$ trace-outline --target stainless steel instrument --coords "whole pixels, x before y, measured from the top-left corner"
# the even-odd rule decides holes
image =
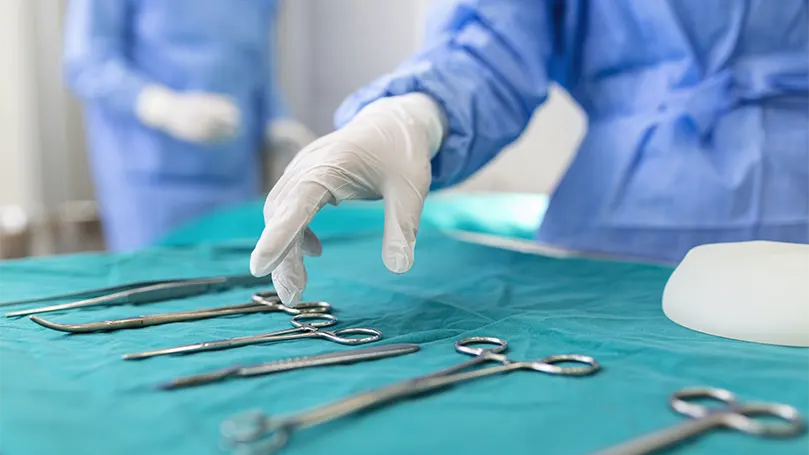
[[[794,407],[778,403],[739,403],[731,392],[723,389],[703,387],[681,389],[673,394],[669,402],[675,411],[693,419],[679,425],[650,434],[596,453],[595,455],[642,455],[652,453],[675,445],[717,428],[726,428],[757,436],[776,437],[792,437],[805,432],[805,425],[798,411]],[[695,399],[708,399],[719,402],[720,406],[709,407],[688,401]],[[770,423],[754,420],[752,416],[768,416],[781,421]]]
[[[123,360],[138,360],[158,356],[174,354],[188,354],[207,351],[233,348],[256,344],[260,344],[279,341],[308,338],[318,338],[342,344],[362,344],[376,341],[382,338],[382,333],[376,329],[368,328],[346,328],[334,331],[319,330],[320,328],[334,325],[339,321],[335,316],[328,314],[300,314],[292,318],[290,322],[294,327],[290,329],[256,335],[199,343],[188,345],[129,354],[123,356]],[[353,338],[346,335],[368,335],[360,338]]]
[[[44,327],[54,330],[72,333],[89,333],[102,331],[106,332],[111,331],[142,328],[157,325],[200,320],[231,315],[274,312],[283,312],[293,315],[315,313],[327,313],[331,311],[331,305],[326,302],[303,302],[291,307],[284,305],[273,290],[254,294],[252,302],[244,304],[224,306],[220,307],[168,313],[101,321],[79,324],[65,324],[57,323],[35,316],[29,317],[32,321]]]
[[[16,311],[7,313],[5,317],[14,317],[95,306],[150,303],[227,290],[232,288],[261,286],[270,284],[270,278],[257,278],[251,275],[238,275],[206,278],[178,280],[164,280],[141,282],[39,298],[0,303],[0,306],[7,306],[25,304],[57,299],[80,297],[89,297],[84,300],[32,309]]]
[[[359,394],[333,403],[287,417],[274,417],[252,412],[236,416],[223,423],[222,432],[226,442],[245,454],[268,454],[277,452],[286,445],[294,431],[319,425],[342,417],[409,397],[446,388],[455,384],[492,375],[518,370],[527,370],[555,375],[583,376],[595,373],[599,368],[597,361],[591,357],[582,355],[555,355],[532,361],[513,361],[502,354],[507,348],[507,342],[501,339],[488,337],[473,337],[460,340],[454,346],[459,353],[474,356],[471,360],[433,374],[401,382],[379,389]],[[487,368],[468,369],[486,362],[496,362],[500,365]],[[494,344],[493,348],[484,349],[469,346],[481,343]],[[564,367],[556,364],[561,362],[578,363],[584,365]]]
[[[378,346],[338,352],[280,360],[252,366],[235,366],[211,372],[175,379],[158,387],[161,389],[170,390],[203,385],[222,381],[234,378],[240,378],[272,374],[285,371],[329,365],[344,364],[374,360],[413,353],[419,350],[419,344],[392,344],[390,345]]]

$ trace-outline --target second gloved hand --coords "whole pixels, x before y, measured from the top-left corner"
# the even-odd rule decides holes
[[[239,109],[227,96],[201,92],[189,92],[185,93],[175,92],[160,86],[151,86],[141,90],[136,105],[136,114],[143,123],[185,141],[206,144],[223,141],[235,137],[239,124]]]
[[[440,107],[428,96],[421,94],[411,94],[381,99],[367,106],[345,127],[319,139],[298,153],[267,197],[264,208],[265,228],[251,256],[250,269],[253,275],[262,276],[272,273],[273,283],[283,302],[289,305],[298,303],[308,280],[303,263],[303,255],[320,255],[321,244],[308,225],[318,211],[327,203],[335,205],[344,200],[359,199],[369,200],[381,198],[385,199],[385,220],[382,256],[385,266],[394,273],[405,273],[413,265],[415,240],[425,197],[429,190],[431,179],[430,161],[437,151],[444,133],[443,114]]]

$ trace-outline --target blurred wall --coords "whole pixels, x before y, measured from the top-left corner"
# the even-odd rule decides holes
[[[84,138],[84,123],[82,118],[81,105],[68,91],[64,86],[62,80],[62,38],[64,31],[64,12],[69,0],[43,0],[48,3],[58,5],[51,10],[57,14],[44,32],[44,39],[56,44],[47,48],[46,54],[43,59],[52,62],[51,82],[57,91],[53,97],[58,97],[59,111],[63,113],[61,121],[64,129],[62,148],[66,158],[65,162],[68,178],[65,184],[65,192],[70,196],[70,200],[90,200],[95,198],[93,191],[93,183],[87,158],[86,145]],[[54,124],[58,119],[53,119]]]
[[[15,204],[29,206],[34,203],[34,185],[29,174],[30,156],[27,152],[33,148],[34,128],[34,114],[28,101],[34,88],[32,80],[33,68],[27,56],[25,43],[30,41],[24,0],[2,0],[0,4],[0,58],[2,62],[0,74],[0,206]]]
[[[362,85],[395,68],[397,64],[415,50],[417,42],[419,17],[419,2],[411,0],[310,0],[311,14],[310,29],[312,33],[312,91],[314,99],[311,121],[319,133],[330,131],[333,127],[332,119],[335,109],[347,95]]]
[[[0,205],[17,204],[32,212],[49,211],[64,201],[93,198],[92,185],[87,165],[80,109],[78,104],[69,94],[62,84],[61,60],[63,11],[67,0],[1,0],[0,5],[0,60],[3,64],[0,74],[0,180]]]

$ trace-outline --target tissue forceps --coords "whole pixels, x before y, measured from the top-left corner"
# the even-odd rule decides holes
[[[251,366],[234,366],[210,372],[175,379],[157,387],[164,390],[172,390],[203,385],[222,381],[234,378],[242,378],[265,375],[305,368],[332,365],[346,364],[380,359],[412,353],[419,350],[419,344],[390,344],[357,349],[349,351],[342,351],[273,361]]]
[[[162,280],[141,282],[39,298],[0,303],[0,306],[6,306],[39,302],[48,300],[78,297],[89,297],[79,301],[7,313],[6,317],[24,316],[63,310],[95,306],[149,303],[227,290],[232,288],[261,286],[270,283],[267,278],[257,278],[250,275],[237,275],[183,280]]]
[[[127,354],[123,355],[123,360],[138,360],[158,356],[174,354],[187,354],[215,350],[234,348],[250,345],[279,341],[308,338],[317,338],[348,345],[362,344],[376,341],[382,338],[382,333],[376,329],[368,328],[346,328],[333,331],[320,330],[320,328],[334,325],[339,321],[334,315],[318,313],[296,315],[290,321],[294,328],[268,333],[193,344],[169,348]],[[350,338],[343,335],[369,335],[361,338]]]
[[[732,392],[723,389],[703,387],[681,389],[674,393],[670,400],[670,405],[677,412],[692,419],[684,423],[647,435],[597,453],[594,455],[640,455],[652,453],[688,440],[717,427],[722,427],[753,435],[771,437],[787,437],[799,435],[805,431],[804,423],[798,411],[794,407],[778,403],[739,403]],[[723,405],[711,407],[690,402],[689,399],[710,399]],[[780,420],[778,424],[759,421],[750,418],[755,415],[774,417]]]
[[[455,342],[455,348],[458,353],[474,356],[471,360],[426,376],[404,381],[382,388],[363,393],[291,416],[277,418],[253,412],[238,415],[224,422],[221,428],[224,438],[239,449],[248,449],[241,453],[256,453],[269,454],[277,452],[287,444],[294,431],[326,423],[339,418],[401,399],[448,387],[455,384],[492,375],[518,370],[530,370],[555,375],[583,376],[595,373],[600,367],[593,357],[582,355],[555,355],[532,361],[512,361],[503,353],[508,347],[506,340],[489,337],[471,337]],[[498,362],[497,366],[468,370],[469,368],[487,362]],[[492,348],[481,348],[469,346],[478,343],[494,344]],[[563,362],[572,362],[584,365],[566,367],[555,364]]]
[[[283,312],[293,315],[315,313],[328,313],[331,309],[331,305],[326,302],[303,302],[293,307],[285,306],[274,291],[266,291],[254,294],[251,303],[177,312],[134,317],[79,324],[63,324],[52,322],[37,316],[30,316],[31,321],[53,330],[71,333],[89,333],[102,331],[106,332],[127,329],[137,329],[157,325],[200,320],[231,315],[273,312]]]

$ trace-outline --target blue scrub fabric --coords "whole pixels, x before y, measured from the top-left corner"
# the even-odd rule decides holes
[[[570,167],[553,194],[545,221],[537,233],[541,242],[573,250],[678,262],[691,247],[704,243],[759,239],[809,243],[809,68],[809,3],[805,0],[609,0],[441,0],[430,15],[423,49],[400,67],[350,96],[336,114],[337,126],[345,124],[365,105],[383,97],[422,91],[442,105],[448,119],[448,134],[432,164],[434,189],[456,184],[477,171],[522,133],[534,112],[545,100],[552,82],[567,90],[588,116],[588,130]]]
[[[469,359],[453,350],[453,342],[468,336],[496,336],[509,341],[508,356],[520,360],[565,353],[592,354],[604,368],[593,377],[569,378],[524,371],[490,377],[296,433],[283,453],[315,455],[339,452],[361,454],[534,453],[582,455],[685,420],[668,407],[669,394],[684,386],[709,385],[731,389],[742,399],[786,402],[809,416],[809,351],[802,349],[753,344],[709,336],[680,327],[664,317],[659,299],[671,268],[623,262],[547,258],[459,242],[428,225],[420,231],[414,268],[404,276],[387,273],[379,256],[383,212],[342,207],[332,212],[332,230],[321,234],[325,255],[307,259],[309,283],[304,300],[327,300],[335,306],[341,327],[374,327],[385,333],[383,343],[420,343],[419,353],[366,363],[302,370],[173,392],[155,391],[152,386],[172,378],[237,364],[250,364],[296,356],[353,349],[320,340],[301,340],[186,356],[126,362],[119,358],[124,353],[289,328],[288,314],[247,315],[108,333],[69,335],[48,330],[25,319],[0,319],[0,452],[5,455],[72,454],[136,455],[162,453],[181,455],[221,454],[219,423],[238,412],[257,408],[275,416],[294,413],[367,390],[448,367]],[[88,254],[0,262],[2,301],[150,279],[245,273],[253,240],[221,239],[218,243],[166,245],[131,254]],[[155,304],[111,307],[46,315],[56,322],[82,322],[246,302],[256,289],[242,289]],[[719,453],[785,455],[805,453],[809,437],[774,441],[718,429],[673,453],[704,455]],[[366,230],[354,230],[360,219]]]
[[[150,244],[174,228],[215,209],[249,200],[258,195],[260,160],[266,125],[273,119],[286,116],[286,110],[275,80],[273,30],[277,7],[276,0],[246,0],[235,3],[231,0],[70,0],[67,13],[64,65],[66,83],[83,102],[92,171],[109,249],[116,251],[128,251]],[[142,89],[154,83],[181,92],[207,92],[231,97],[240,111],[240,128],[233,140],[213,145],[188,143],[144,125],[134,116],[137,99]]]

